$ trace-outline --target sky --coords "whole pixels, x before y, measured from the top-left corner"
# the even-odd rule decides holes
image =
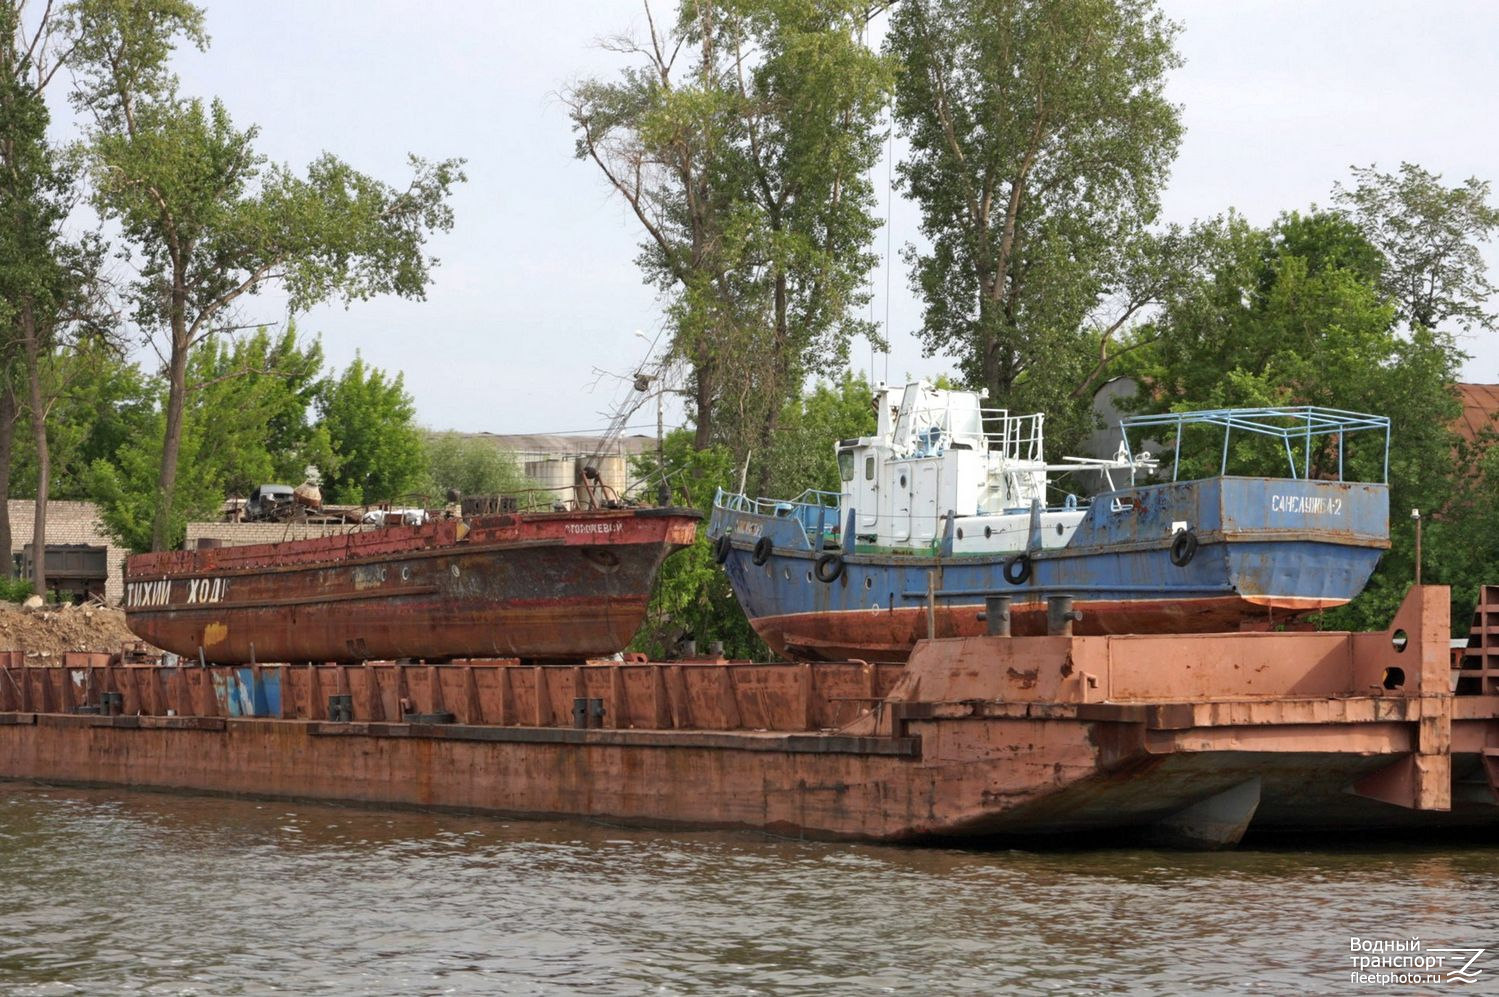
[[[259,0],[206,3],[209,50],[180,52],[173,62],[187,95],[221,98],[238,125],[257,124],[259,151],[299,170],[325,150],[395,186],[405,182],[408,152],[432,159],[465,157],[468,180],[453,196],[456,228],[429,243],[441,262],[424,301],[385,298],[351,305],[328,304],[296,317],[301,334],[320,336],[329,363],[341,369],[358,353],[371,365],[403,374],[420,423],[430,428],[505,434],[600,431],[629,389],[617,378],[641,366],[662,324],[662,301],[635,268],[639,229],[592,165],[576,160],[561,91],[579,78],[617,73],[622,58],[598,48],[598,39],[645,25],[638,0],[565,0],[561,3]],[[1456,184],[1469,176],[1499,182],[1499,4],[1477,0],[1418,4],[1377,0],[1164,0],[1161,7],[1183,28],[1177,46],[1186,63],[1170,77],[1168,96],[1182,107],[1186,131],[1163,202],[1163,220],[1184,223],[1236,209],[1253,223],[1267,224],[1283,211],[1328,203],[1334,182],[1350,180],[1349,166],[1374,164],[1390,172],[1412,161]],[[872,317],[888,328],[888,357],[857,341],[851,363],[877,380],[941,374],[952,367],[946,357],[924,357],[916,337],[921,309],[909,287],[899,248],[918,237],[916,208],[888,190],[885,163],[874,171],[889,224],[876,246],[888,263],[872,276]],[[1463,379],[1499,383],[1499,334],[1459,341],[1472,356]],[[275,325],[286,321],[284,302],[268,294],[250,301],[242,316]],[[654,412],[631,417],[631,430],[654,433]],[[1491,278],[1499,278],[1499,245],[1488,245]],[[668,407],[668,425],[682,421],[679,406]]]

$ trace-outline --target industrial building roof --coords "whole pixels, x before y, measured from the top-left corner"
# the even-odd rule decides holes
[[[496,434],[486,433],[461,433],[464,438],[490,442],[499,450],[519,455],[537,455],[566,456],[589,455],[603,451],[610,453],[638,454],[654,450],[656,443],[655,437],[639,435],[621,436],[602,447],[605,438],[598,436],[534,434]]]
[[[1453,424],[1453,429],[1469,440],[1473,440],[1481,430],[1487,428],[1499,433],[1499,384],[1465,384],[1459,383],[1458,387],[1464,408],[1462,416]]]

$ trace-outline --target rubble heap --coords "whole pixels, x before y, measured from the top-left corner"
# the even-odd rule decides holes
[[[63,653],[68,651],[119,652],[123,645],[136,643],[139,639],[126,627],[125,614],[121,609],[95,604],[78,606],[64,605],[27,608],[11,603],[0,602],[0,650],[21,650],[30,664],[61,663]]]

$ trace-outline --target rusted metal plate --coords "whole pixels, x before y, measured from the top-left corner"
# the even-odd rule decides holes
[[[484,517],[467,524],[453,521],[265,545],[137,555],[127,561],[125,605],[129,627],[144,640],[187,658],[222,663],[340,661],[405,658],[496,657],[573,660],[615,653],[630,641],[643,618],[656,573],[667,555],[691,541],[698,514],[691,510],[603,510],[591,512]]]

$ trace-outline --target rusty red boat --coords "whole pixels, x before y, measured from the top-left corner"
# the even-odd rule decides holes
[[[575,661],[616,652],[626,647],[643,619],[655,577],[667,555],[693,542],[700,513],[687,508],[607,508],[582,511],[501,514],[451,519],[279,543],[142,554],[127,559],[124,607],[129,627],[145,641],[182,656],[220,664],[279,662],[353,662],[375,659],[485,657]]]

